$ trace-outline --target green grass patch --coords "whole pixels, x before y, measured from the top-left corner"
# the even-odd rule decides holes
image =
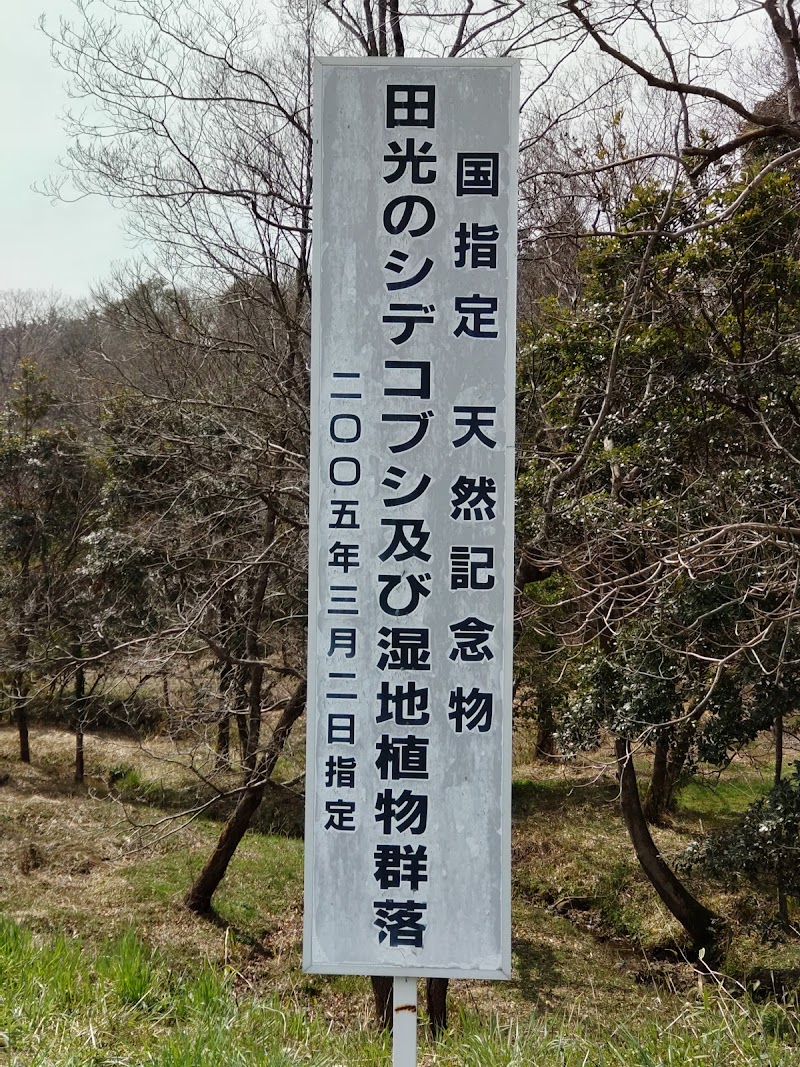
[[[150,858],[126,867],[124,873],[125,878],[137,892],[137,896],[143,900],[168,903],[178,899],[184,894],[202,865],[203,857],[200,853],[180,852],[176,851]]]
[[[0,845],[0,912],[32,928],[4,926],[0,980],[0,1067],[29,1067],[254,1064],[386,1065],[388,1044],[371,1029],[369,983],[358,977],[302,975],[300,968],[302,925],[302,840],[269,830],[277,821],[270,810],[246,834],[214,899],[216,914],[210,920],[191,915],[180,902],[218,838],[225,811],[187,823],[170,822],[198,788],[195,775],[178,767],[170,741],[154,737],[146,749],[117,736],[93,739],[95,764],[115,773],[112,793],[128,798],[130,824],[119,818],[119,805],[71,782],[71,737],[51,731],[40,744],[48,758],[28,768],[6,761]],[[791,1015],[781,1002],[757,1006],[719,994],[697,1004],[695,973],[669,953],[682,944],[682,931],[667,913],[637,864],[620,813],[609,753],[604,766],[535,764],[520,768],[513,795],[513,979],[507,983],[454,983],[450,998],[453,1031],[441,1045],[421,1044],[420,1066],[465,1064],[552,1067],[672,1064],[782,1064],[800,1062]],[[781,967],[782,989],[796,990],[800,963],[798,941],[773,938],[775,902],[753,885],[732,890],[693,880],[697,896],[731,920],[732,940],[725,973],[753,987],[757,974]],[[700,777],[682,792],[677,811],[652,833],[665,858],[673,863],[693,837],[734,820],[771,782],[771,767],[741,760],[717,783]],[[276,789],[273,797],[278,815],[295,803],[288,790]],[[647,784],[647,761],[640,761],[642,791]],[[161,827],[176,831],[158,840]]]
[[[303,842],[280,836],[264,836],[250,833],[237,851],[215,900],[215,907],[221,919],[233,926],[254,929],[267,918],[281,913],[293,904],[299,907],[302,902],[303,862]]]
[[[759,774],[731,775],[719,780],[712,778],[695,778],[680,790],[677,799],[677,810],[679,814],[700,819],[710,828],[717,828],[738,820],[748,807],[768,792],[772,784],[771,777],[763,772]]]
[[[303,861],[303,844],[298,840],[276,835],[263,835],[251,832],[247,834],[233,857],[225,877],[213,900],[218,920],[233,928],[245,941],[258,937],[269,920],[293,905],[300,906],[302,899]],[[200,869],[218,833],[218,826],[208,823],[208,848],[203,852],[172,852],[126,867],[125,876],[142,901],[169,904],[180,900]]]
[[[132,930],[92,950],[62,937],[36,937],[20,926],[4,921],[0,925],[0,1060],[5,1054],[10,1067],[240,1067],[293,1067],[297,1065],[383,1067],[389,1060],[389,1039],[363,1020],[315,1012],[298,997],[259,996],[242,992],[231,968],[171,968],[165,955],[144,946]],[[449,1035],[433,1045],[421,1030],[420,1063],[450,1067],[662,1067],[697,1064],[706,1067],[789,1067],[797,1062],[800,1037],[796,1015],[790,1006],[772,1003],[763,1007],[712,990],[671,1016],[650,1011],[632,1014],[623,1024],[602,1013],[578,1019],[565,1014],[525,1015],[514,1021],[464,1008],[454,1011]]]

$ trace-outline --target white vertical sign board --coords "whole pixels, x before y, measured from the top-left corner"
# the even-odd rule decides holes
[[[513,534],[513,461],[518,63],[510,60],[440,61],[321,59],[315,69],[312,457],[309,622],[309,691],[304,966],[307,971],[416,976],[505,978],[510,975],[510,789]]]

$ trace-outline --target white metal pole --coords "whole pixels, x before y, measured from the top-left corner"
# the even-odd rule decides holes
[[[417,1067],[417,979],[397,976],[393,980],[393,1067]]]

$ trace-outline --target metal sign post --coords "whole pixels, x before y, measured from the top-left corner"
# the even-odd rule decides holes
[[[393,1067],[417,1067],[417,982],[416,978],[395,977],[393,981]]]
[[[417,977],[509,978],[510,974],[510,823],[516,245],[519,69],[517,60],[368,60],[318,59],[315,69],[315,102],[308,704],[304,967],[309,972],[383,975],[395,977],[395,1067],[415,1063]]]

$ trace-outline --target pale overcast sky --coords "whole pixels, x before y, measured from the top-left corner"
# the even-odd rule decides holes
[[[91,284],[107,276],[113,261],[123,262],[135,253],[124,237],[121,212],[95,197],[70,204],[52,204],[45,196],[32,192],[31,185],[57,173],[57,159],[67,148],[59,117],[68,102],[63,89],[63,74],[52,66],[47,40],[37,26],[39,14],[43,14],[55,25],[60,14],[70,14],[71,0],[0,0],[0,289],[19,288],[56,289],[71,297],[88,296]]]

